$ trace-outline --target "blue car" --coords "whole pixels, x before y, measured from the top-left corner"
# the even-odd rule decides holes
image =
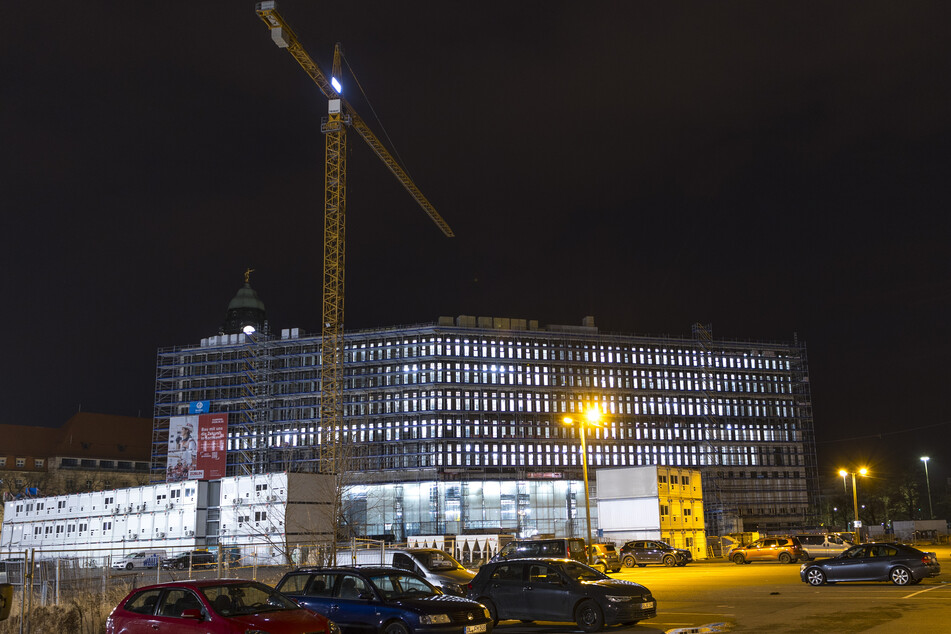
[[[303,607],[326,617],[336,623],[345,634],[490,634],[493,626],[489,611],[477,602],[463,598],[444,594],[418,575],[400,569],[388,567],[322,567],[300,569],[286,574],[277,585],[277,589]]]

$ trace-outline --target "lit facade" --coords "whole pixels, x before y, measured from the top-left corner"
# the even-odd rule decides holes
[[[589,317],[582,326],[540,326],[535,321],[462,316],[428,324],[348,332],[345,337],[343,426],[340,437],[351,485],[347,490],[349,522],[359,534],[427,535],[483,529],[581,535],[585,527],[578,429],[562,422],[594,403],[605,413],[601,428],[588,430],[589,469],[654,465],[700,469],[704,476],[708,533],[734,529],[738,518],[749,528],[798,525],[811,521],[817,478],[815,449],[805,346],[797,342],[775,343],[713,340],[703,327],[683,338],[601,333]],[[158,351],[152,466],[154,478],[163,478],[170,417],[188,414],[189,403],[209,400],[213,412],[229,412],[228,475],[317,470],[323,438],[320,420],[320,338],[290,328],[272,336],[264,329],[253,335],[234,333],[205,338],[198,344]]]

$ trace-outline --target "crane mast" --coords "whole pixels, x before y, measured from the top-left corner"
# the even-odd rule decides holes
[[[324,228],[321,363],[321,434],[319,471],[339,475],[341,429],[343,417],[343,342],[344,302],[347,128],[352,126],[447,237],[453,237],[453,232],[405,171],[368,126],[342,97],[299,42],[296,35],[276,9],[276,1],[258,2],[254,10],[269,28],[272,39],[278,47],[287,49],[328,100],[328,115],[322,121],[321,129],[326,138],[325,163]],[[340,50],[338,45],[334,51],[333,76],[340,77]]]

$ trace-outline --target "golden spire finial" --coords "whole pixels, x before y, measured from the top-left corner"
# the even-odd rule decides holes
[[[246,284],[249,284],[250,280],[250,274],[256,270],[252,268],[247,268],[244,275],[244,280]]]

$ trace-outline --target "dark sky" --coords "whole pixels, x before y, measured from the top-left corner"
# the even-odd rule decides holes
[[[347,80],[344,92],[382,138],[384,128],[413,178],[458,235],[445,239],[357,136],[350,134],[346,328],[431,322],[441,315],[497,315],[573,324],[590,314],[604,331],[688,336],[692,322],[711,323],[716,338],[807,342],[821,467],[866,461],[879,470],[921,469],[917,456],[930,453],[933,479],[951,472],[951,415],[947,403],[951,354],[948,192],[951,174],[951,8],[946,2],[365,2],[284,1],[278,6],[313,57],[328,69],[334,42],[340,41],[369,101]],[[19,3],[0,23],[0,207],[2,211],[3,423],[59,425],[77,410],[151,416],[156,348],[194,343],[216,332],[248,266],[275,328],[319,329],[325,99],[287,52],[277,49],[249,2],[42,2]]]

